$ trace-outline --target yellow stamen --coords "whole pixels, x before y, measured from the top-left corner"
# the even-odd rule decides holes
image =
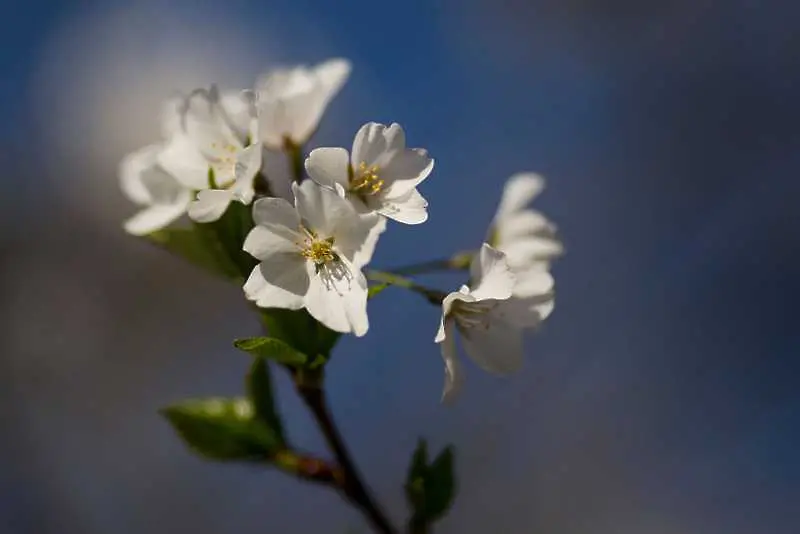
[[[319,239],[313,232],[303,229],[307,236],[304,243],[300,244],[301,248],[301,255],[308,260],[314,263],[318,269],[329,263],[335,262],[339,260],[338,254],[332,249],[335,241],[332,236],[323,240]]]
[[[376,195],[381,191],[384,185],[384,180],[379,177],[379,167],[375,165],[367,167],[366,163],[362,161],[350,181],[350,191],[359,195]]]

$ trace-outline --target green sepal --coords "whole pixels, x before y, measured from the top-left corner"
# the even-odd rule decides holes
[[[254,225],[252,218],[251,206],[246,206],[236,201],[232,201],[220,219],[207,223],[194,223],[194,228],[202,237],[208,247],[214,249],[216,254],[224,256],[229,264],[233,265],[237,281],[244,281],[259,262],[241,248],[248,234]]]
[[[311,316],[305,309],[295,310],[270,308],[259,310],[262,322],[270,337],[281,340],[297,351],[311,357],[319,355],[329,358],[332,350],[341,334],[326,327]]]
[[[251,401],[245,398],[209,398],[186,401],[160,409],[160,413],[169,421],[188,447],[201,456],[209,459],[227,461],[268,461],[273,454],[282,448],[283,442],[279,434],[255,416],[256,412]]]
[[[407,476],[405,488],[407,500],[412,510],[411,525],[429,525],[442,517],[452,504],[456,491],[456,486],[453,467],[454,459],[453,447],[447,447],[429,464],[426,441],[421,439],[412,457]]]
[[[208,223],[193,223],[191,228],[169,228],[155,231],[145,236],[146,239],[210,273],[236,282],[240,284],[244,282],[258,262],[242,249],[245,238],[253,226],[250,207],[234,201],[219,220]]]
[[[157,245],[216,276],[220,276],[227,279],[240,279],[239,269],[228,257],[226,253],[222,250],[202,232],[192,229],[174,228],[158,230],[149,234],[145,238]]]

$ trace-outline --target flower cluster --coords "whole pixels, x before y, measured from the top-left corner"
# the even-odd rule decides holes
[[[350,75],[350,63],[336,58],[311,68],[303,66],[269,72],[250,90],[221,93],[214,85],[174,97],[162,109],[162,141],[133,152],[123,160],[120,170],[121,186],[129,198],[143,209],[124,223],[127,232],[144,236],[163,229],[186,214],[194,223],[209,224],[221,219],[233,202],[251,207],[252,218],[245,239],[235,245],[258,261],[243,284],[245,296],[259,308],[301,310],[332,331],[363,336],[369,328],[367,312],[369,264],[378,241],[388,224],[416,225],[426,222],[428,203],[416,188],[431,174],[435,162],[424,149],[408,147],[402,126],[367,123],[356,132],[351,149],[323,147],[304,152],[326,109]],[[523,330],[539,326],[553,310],[554,282],[549,272],[551,261],[563,252],[552,222],[527,206],[543,187],[543,179],[533,174],[517,174],[507,182],[500,204],[482,247],[471,256],[469,283],[449,295],[427,289],[387,272],[381,280],[417,290],[443,306],[436,343],[440,343],[445,365],[444,399],[453,398],[463,377],[455,349],[455,332],[459,332],[466,354],[487,371],[500,374],[514,371],[521,364]],[[466,268],[466,262],[450,262],[449,268]]]

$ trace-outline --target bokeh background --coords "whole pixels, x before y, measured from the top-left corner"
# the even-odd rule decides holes
[[[679,534],[800,533],[800,327],[796,308],[800,297],[800,69],[800,8],[791,2],[582,0],[232,1],[217,3],[12,0],[3,4],[0,90],[2,186],[0,201],[0,532],[9,534],[368,532],[361,519],[334,494],[266,470],[204,462],[188,453],[155,410],[182,397],[239,393],[248,358],[232,349],[229,340],[258,332],[238,289],[208,277],[122,233],[120,222],[135,211],[118,190],[116,167],[121,156],[158,136],[157,105],[172,92],[212,83],[243,89],[269,66],[344,56],[355,63],[352,77],[332,106],[314,145],[348,146],[357,127],[369,120],[401,122],[412,145],[427,147],[437,160],[435,172],[422,188],[431,205],[429,223],[419,228],[392,226],[380,244],[374,266],[404,264],[480,244],[505,179],[516,170],[540,171],[549,181],[537,205],[559,224],[569,254],[555,267],[558,289],[557,311],[539,334],[530,338],[524,371],[508,379],[489,377],[470,365],[465,393],[452,408],[439,405],[443,367],[433,339],[439,312],[413,296],[389,289],[370,306],[372,328],[365,340],[341,342],[329,371],[331,406],[367,480],[398,524],[406,515],[401,486],[410,453],[421,434],[435,447],[456,444],[461,493],[437,533]],[[324,444],[283,376],[278,380],[292,440],[315,452]],[[428,281],[448,288],[459,280],[440,276]]]

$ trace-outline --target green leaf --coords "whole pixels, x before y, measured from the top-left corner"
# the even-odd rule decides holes
[[[202,232],[195,229],[185,229],[175,228],[158,230],[147,235],[146,239],[191,263],[217,276],[221,276],[228,279],[240,279],[239,271],[236,265],[230,261],[225,251],[221,249]]]
[[[240,279],[246,279],[259,262],[242,249],[245,238],[254,225],[252,218],[250,206],[245,206],[238,202],[231,202],[224,214],[218,220],[208,223],[195,223],[196,230],[203,235],[208,245],[213,247],[227,258],[227,261],[231,264]]]
[[[254,409],[254,416],[270,428],[284,445],[285,441],[282,423],[276,408],[269,366],[265,359],[256,356],[247,375],[246,386],[248,397]]]
[[[374,285],[373,285],[368,288],[368,300],[374,297],[380,293],[391,284],[385,283],[379,283]]]
[[[452,504],[456,490],[455,480],[453,470],[454,456],[452,447],[447,447],[434,459],[432,463],[428,463],[427,443],[421,439],[412,457],[405,486],[407,500],[413,511],[411,525],[428,525],[442,517]]]
[[[294,366],[303,366],[309,359],[307,355],[297,350],[282,340],[270,337],[255,337],[251,338],[238,339],[234,341],[234,346],[239,349],[259,358],[263,358],[287,365]]]
[[[189,447],[198,454],[209,459],[232,461],[265,461],[282,446],[282,441],[278,435],[264,423],[254,417],[255,411],[250,400],[241,398],[212,398],[208,399],[190,400],[164,408],[160,411],[167,419]]]
[[[327,358],[338,340],[341,334],[329,329],[314,319],[305,309],[297,310],[290,310],[270,308],[260,310],[262,321],[270,337],[278,339],[286,343],[297,351],[310,356],[319,354]]]
[[[413,454],[407,477],[407,481],[409,482],[423,478],[427,471],[428,460],[427,445],[426,441],[424,439],[420,439],[416,448]]]

